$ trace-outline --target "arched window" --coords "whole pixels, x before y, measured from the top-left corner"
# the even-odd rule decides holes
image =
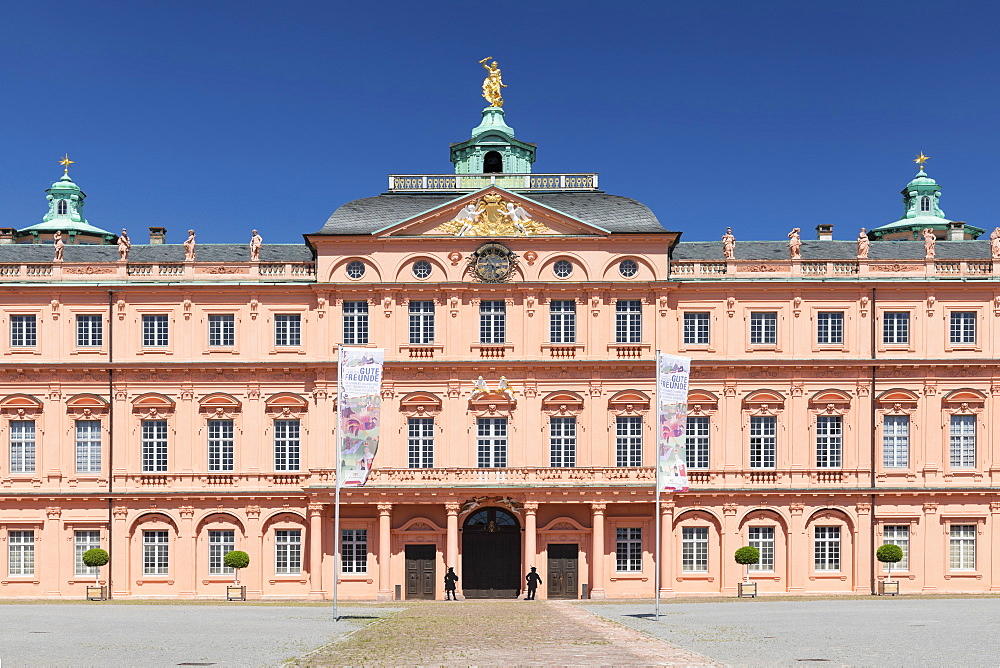
[[[922,196],[920,203],[920,212],[927,212],[931,210],[931,202],[930,197],[926,196]]]
[[[502,155],[496,151],[489,151],[484,155],[483,164],[483,173],[501,173],[503,170],[503,162]]]
[[[66,200],[59,200],[57,204],[57,214],[62,215],[67,214],[68,206]]]

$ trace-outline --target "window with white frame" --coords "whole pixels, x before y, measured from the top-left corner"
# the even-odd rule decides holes
[[[275,530],[275,574],[300,574],[302,569],[302,559],[301,544],[302,532],[298,529],[292,530]]]
[[[709,429],[710,424],[708,416],[688,416],[686,420],[685,441],[686,469],[709,469],[709,446],[710,442]]]
[[[577,422],[575,417],[550,417],[550,467],[576,467]]]
[[[364,345],[369,343],[369,305],[367,301],[343,301],[343,342],[347,345]]]
[[[887,525],[883,527],[883,544],[889,544],[898,546],[902,552],[902,559],[898,562],[891,565],[892,570],[908,570],[909,542],[909,525]],[[889,564],[884,564],[883,570],[889,570]]]
[[[85,474],[100,473],[101,469],[101,448],[102,444],[101,429],[101,424],[99,420],[77,420],[75,424],[76,440],[75,450],[76,458],[76,472]]]
[[[434,464],[434,418],[408,418],[408,468],[432,468]]]
[[[909,436],[909,415],[886,415],[883,419],[883,465],[887,468],[908,468]]]
[[[757,526],[748,528],[748,545],[755,548],[759,551],[760,556],[759,563],[748,566],[750,571],[759,572],[774,572],[775,538],[774,527]]]
[[[817,315],[817,343],[821,345],[836,345],[843,344],[844,326],[844,312],[819,312]]]
[[[951,525],[949,533],[949,568],[953,571],[976,571],[976,525]]]
[[[480,343],[487,344],[500,344],[506,342],[506,303],[502,300],[482,300],[480,304]]]
[[[952,311],[950,314],[950,324],[949,328],[951,344],[976,344],[976,312],[966,311]]]
[[[627,300],[619,299],[616,303],[616,343],[640,343],[642,339],[642,332],[641,323],[642,319],[641,306],[641,300]]]
[[[623,467],[637,467],[642,465],[642,416],[617,416],[616,421],[616,466]]]
[[[302,343],[301,333],[302,331],[300,314],[278,314],[274,316],[274,334],[276,347],[300,347]]]
[[[103,343],[103,317],[100,315],[76,315],[76,341],[78,347],[100,347]]]
[[[931,209],[931,201],[929,196],[922,196],[920,199],[920,212],[929,212]]]
[[[502,468],[507,466],[507,435],[508,425],[507,418],[477,418],[477,466],[481,468]]]
[[[840,537],[840,527],[820,527],[814,527],[814,567],[816,571],[839,571],[841,550]]]
[[[899,312],[890,312],[883,313],[883,344],[892,345],[909,344],[909,335],[910,313],[905,311]]]
[[[209,347],[231,347],[235,346],[235,316],[232,314],[210,314],[208,317],[209,335]]]
[[[616,532],[616,572],[640,572],[642,568],[642,528],[627,528],[617,527]]]
[[[950,468],[975,468],[976,464],[976,415],[951,415],[950,420]]]
[[[142,471],[149,473],[167,472],[168,459],[167,420],[142,420],[141,425],[142,452],[141,450]]]
[[[234,471],[234,420],[208,420],[207,428],[208,436],[208,471]]]
[[[430,300],[417,301],[412,299],[408,304],[409,318],[409,344],[415,345],[433,344],[435,336],[435,306],[434,301]]]
[[[143,531],[143,575],[169,575],[169,531]]]
[[[682,527],[681,553],[681,571],[687,573],[708,572],[708,527]]]
[[[817,417],[816,428],[816,468],[840,468],[842,464],[843,436],[843,418],[839,416],[821,415]]]
[[[216,575],[233,574],[234,569],[225,566],[224,559],[226,554],[235,550],[235,530],[211,530],[208,532],[209,538],[209,547],[208,562],[210,575]]]
[[[576,302],[572,300],[553,300],[549,302],[550,320],[550,343],[576,343]]]
[[[8,423],[9,427],[10,447],[10,473],[34,473],[36,466],[36,426],[34,420],[13,420]]]
[[[274,432],[274,463],[275,471],[298,471],[300,464],[300,420],[294,419],[292,420],[274,420],[273,424]]]
[[[776,465],[776,416],[750,416],[750,468],[757,469],[774,469]]]
[[[10,318],[10,343],[11,347],[33,347],[37,346],[37,321],[35,315],[12,315]]]
[[[147,348],[158,347],[165,347],[169,346],[169,316],[165,314],[151,314],[142,316],[142,325],[143,347]]]
[[[342,529],[342,536],[341,550],[342,558],[342,573],[367,573],[368,549],[367,529]]]
[[[24,576],[33,576],[35,572],[35,564],[34,531],[30,530],[8,531],[8,574],[13,577]]]
[[[685,345],[708,345],[710,341],[710,312],[685,312],[683,316],[683,341]]]
[[[98,567],[87,567],[83,560],[83,556],[88,550],[100,548],[100,532],[97,530],[80,530],[74,532],[74,574],[81,577],[85,576],[94,577],[98,574]]]
[[[777,312],[752,312],[750,316],[750,345],[775,345],[777,334]]]

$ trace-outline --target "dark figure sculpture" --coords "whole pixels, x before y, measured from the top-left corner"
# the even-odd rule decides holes
[[[535,600],[535,597],[537,586],[542,583],[542,579],[537,573],[535,567],[531,567],[530,572],[526,575],[527,589],[527,594],[525,600]]]
[[[456,595],[456,584],[459,579],[455,573],[453,567],[449,567],[447,572],[444,577],[446,596],[446,600],[457,600]]]

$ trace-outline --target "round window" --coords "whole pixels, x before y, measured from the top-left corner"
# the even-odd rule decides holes
[[[365,264],[360,261],[356,260],[350,262],[347,266],[346,272],[348,276],[353,279],[359,279],[364,276],[366,269]]]
[[[432,265],[427,261],[421,260],[414,263],[412,270],[414,276],[419,279],[424,279],[429,277],[432,272]]]
[[[573,270],[572,264],[566,260],[558,260],[553,267],[554,274],[559,278],[566,278],[570,276]]]
[[[620,262],[619,269],[621,275],[626,278],[631,278],[637,275],[638,271],[638,266],[635,261],[626,259]]]

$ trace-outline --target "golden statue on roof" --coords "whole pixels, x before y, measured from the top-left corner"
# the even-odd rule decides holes
[[[478,62],[487,70],[488,74],[482,85],[482,95],[490,104],[490,106],[499,108],[503,106],[503,101],[501,89],[507,87],[502,81],[501,71],[496,60],[489,64],[485,63],[491,58],[487,57]]]

